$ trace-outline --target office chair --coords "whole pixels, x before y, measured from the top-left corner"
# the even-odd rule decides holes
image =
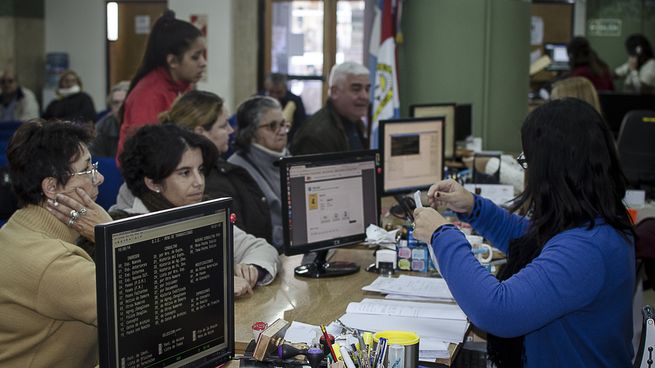
[[[12,121],[8,122],[4,122],[0,123],[0,141],[4,141],[8,142],[11,138],[16,130],[22,123],[21,121]]]
[[[120,187],[124,181],[115,161],[115,157],[97,157],[96,159],[99,163],[98,168],[99,172],[104,176],[104,181],[99,188],[99,194],[96,201],[107,211],[116,201],[117,195]]]
[[[642,309],[643,323],[642,333],[638,351],[635,356],[634,368],[650,368],[655,367],[654,361],[655,357],[655,310],[649,305],[647,305]]]
[[[623,120],[617,142],[619,157],[625,174],[630,184],[635,186],[646,185],[655,185],[655,143],[655,111],[645,110],[635,110],[628,113]]]

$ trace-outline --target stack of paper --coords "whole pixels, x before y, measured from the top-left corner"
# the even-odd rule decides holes
[[[371,284],[362,288],[362,290],[387,294],[389,299],[415,300],[426,301],[454,302],[454,299],[444,279],[436,278],[402,275],[397,278],[379,277]]]
[[[365,299],[361,302],[349,304],[345,315],[340,318],[341,322],[350,327],[374,332],[388,330],[412,331],[420,336],[419,359],[425,361],[434,361],[434,359],[448,356],[448,343],[462,343],[468,326],[466,315],[456,304],[427,303],[377,299]]]

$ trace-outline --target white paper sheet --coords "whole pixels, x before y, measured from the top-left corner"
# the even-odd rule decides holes
[[[405,317],[370,315],[348,313],[339,318],[345,325],[362,330],[375,332],[385,330],[392,330],[411,331],[417,333],[421,339],[426,338],[434,338],[446,342],[459,343],[463,342],[465,333],[468,327],[468,321],[441,319],[432,319]]]
[[[292,321],[291,325],[288,328],[285,333],[284,339],[292,343],[307,343],[311,345],[314,342],[318,342],[318,337],[321,334],[320,327],[318,326],[302,323],[303,322]]]
[[[466,320],[467,318],[463,311],[456,304],[434,303],[426,303],[406,301],[401,301],[374,299],[365,299],[360,302],[354,302],[349,304],[345,313],[398,316],[420,318],[428,318]]]
[[[408,295],[434,298],[438,298],[454,300],[452,294],[448,288],[445,280],[440,278],[420,277],[414,276],[402,275],[397,278],[379,277],[371,284],[362,288],[362,290],[384,293]]]

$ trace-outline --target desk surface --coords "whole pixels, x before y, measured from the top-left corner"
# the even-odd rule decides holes
[[[316,325],[329,323],[344,314],[348,303],[355,301],[361,301],[367,293],[360,289],[377,278],[377,274],[367,272],[363,270],[367,265],[374,262],[373,251],[364,249],[338,249],[330,260],[335,261],[352,261],[361,266],[362,270],[352,275],[324,279],[296,278],[294,274],[294,268],[300,265],[302,256],[281,257],[281,267],[275,281],[270,285],[256,288],[252,296],[238,299],[235,303],[235,336],[237,351],[241,351],[253,337],[251,329],[252,322],[261,321],[270,323],[278,318],[282,318],[288,321],[297,321]]]
[[[363,269],[355,274],[346,276],[322,279],[298,278],[294,277],[294,268],[300,265],[302,256],[281,257],[281,267],[275,281],[270,285],[256,288],[254,294],[248,297],[237,299],[235,303],[235,330],[236,352],[242,354],[252,337],[251,325],[258,320],[270,323],[278,318],[282,318],[288,321],[297,321],[315,325],[327,324],[338,318],[345,313],[348,303],[361,300],[367,297],[379,297],[379,294],[362,291],[362,287],[371,283],[379,275],[363,270],[370,264],[374,262],[373,251],[369,249],[359,248],[349,248],[347,249],[338,249],[330,260],[335,261],[348,261],[357,263]],[[439,363],[448,364],[448,361],[438,361]],[[453,344],[451,352],[451,357],[455,348]]]

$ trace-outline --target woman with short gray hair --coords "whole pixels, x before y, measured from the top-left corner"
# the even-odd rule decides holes
[[[287,136],[290,126],[284,119],[281,106],[277,100],[266,96],[255,96],[244,101],[237,109],[236,118],[238,127],[235,143],[237,150],[228,160],[228,162],[245,168],[255,180],[266,197],[270,211],[272,226],[272,243],[280,252],[283,244],[280,177],[279,168],[273,164],[288,153],[286,148],[287,142]]]

